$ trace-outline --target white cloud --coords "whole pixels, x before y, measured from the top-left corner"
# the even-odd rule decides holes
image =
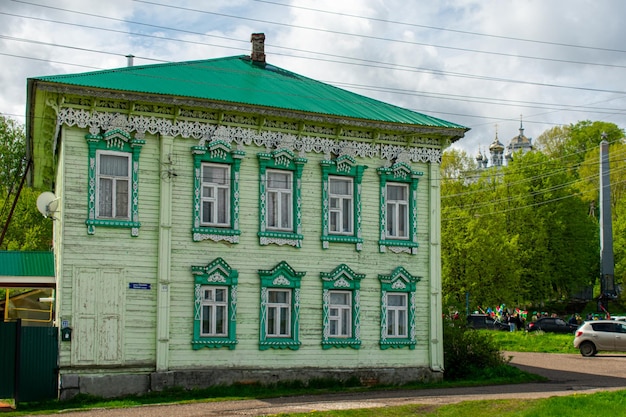
[[[314,2],[302,0],[223,0],[207,2],[181,1],[174,6],[158,6],[165,0],[135,1],[30,0],[22,2],[5,1],[0,19],[0,82],[4,90],[0,97],[0,111],[23,122],[27,77],[120,67],[126,64],[125,54],[133,53],[137,65],[154,62],[192,60],[249,53],[251,32],[265,32],[267,60],[274,65],[369,96],[468,126],[473,129],[456,145],[472,154],[492,141],[498,123],[499,138],[505,143],[518,132],[520,114],[524,114],[525,135],[535,138],[555,124],[568,124],[583,120],[605,120],[626,128],[626,47],[621,46],[626,33],[621,17],[626,14],[626,2],[619,0],[596,1],[588,0],[451,0],[409,3],[398,0],[322,0]]]

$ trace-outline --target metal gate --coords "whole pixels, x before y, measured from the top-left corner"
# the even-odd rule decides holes
[[[20,318],[14,322],[0,322],[0,398],[13,398],[16,404],[23,402],[42,401],[56,399],[58,395],[58,329],[54,327],[44,327],[22,326]]]

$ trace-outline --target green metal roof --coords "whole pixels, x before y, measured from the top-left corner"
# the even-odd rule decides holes
[[[53,252],[36,252],[4,251],[0,251],[0,276],[21,277],[33,277],[37,276],[44,277],[55,277],[54,260],[54,256]]]
[[[394,123],[469,130],[463,126],[366,97],[302,76],[268,64],[262,65],[252,62],[247,55],[214,59],[130,67],[77,74],[37,77],[33,79],[53,83],[120,91],[174,96],[259,106],[340,117]]]

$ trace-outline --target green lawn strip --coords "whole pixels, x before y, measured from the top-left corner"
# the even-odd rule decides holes
[[[345,410],[315,411],[307,413],[296,413],[278,414],[272,417],[406,417],[418,415],[422,417],[466,417],[487,416],[510,417],[586,417],[598,415],[617,417],[626,415],[626,390],[610,392],[603,392],[591,394],[578,394],[562,397],[552,397],[543,399],[529,400],[516,399],[468,401],[446,405],[429,405],[419,404],[390,407]]]

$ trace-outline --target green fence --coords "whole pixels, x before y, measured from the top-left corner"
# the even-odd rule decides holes
[[[38,327],[22,326],[19,320],[15,322],[0,323],[0,398],[14,398],[16,403],[23,402],[42,401],[56,399],[58,394],[58,329],[54,327]]]

